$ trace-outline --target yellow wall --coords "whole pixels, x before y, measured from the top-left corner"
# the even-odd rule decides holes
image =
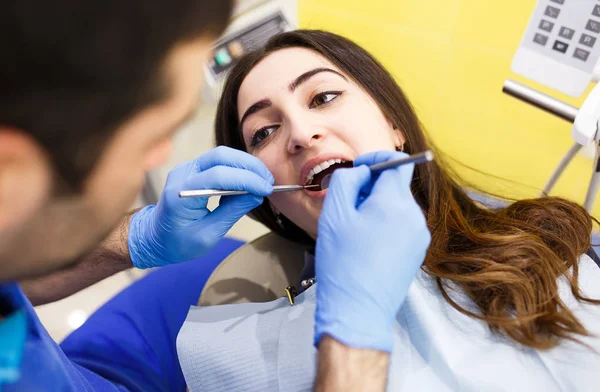
[[[483,188],[512,196],[529,197],[537,195],[560,159],[573,142],[569,134],[572,125],[501,93],[504,79],[511,78],[579,107],[584,99],[574,99],[512,73],[510,64],[535,5],[536,0],[298,0],[300,27],[325,29],[351,38],[374,54],[392,73],[411,99],[434,142],[447,154],[476,169],[529,186],[524,186],[458,169],[466,179]],[[591,173],[592,161],[580,156],[570,166],[553,193],[582,203]],[[599,202],[594,213],[600,212]]]

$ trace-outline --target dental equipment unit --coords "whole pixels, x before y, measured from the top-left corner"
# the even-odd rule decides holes
[[[598,130],[600,123],[600,85],[596,85],[586,99],[580,109],[577,108],[509,79],[504,82],[503,92],[548,112],[567,121],[574,123],[571,135],[575,142],[562,159],[542,190],[541,196],[549,195],[554,186],[569,164],[583,147],[593,143],[596,147],[593,171],[584,202],[584,208],[591,213],[600,185],[600,134]]]
[[[421,153],[414,154],[406,158],[381,163],[369,166],[372,173],[378,173],[387,169],[393,168],[410,163],[419,164],[429,162],[434,159],[434,155],[432,151],[428,150]],[[249,193],[245,191],[219,190],[215,189],[208,189],[206,190],[188,190],[179,192],[179,198],[201,197],[224,196],[243,195]],[[283,192],[317,188],[316,190],[324,190],[328,188],[333,172],[327,174],[321,179],[319,184],[303,185],[275,185],[273,192]]]
[[[593,1],[538,0],[511,65],[511,71],[573,97],[580,97],[587,89],[590,83],[600,81],[600,45],[596,41],[600,39],[600,5]],[[575,107],[509,79],[504,82],[503,92],[563,119],[573,124],[571,135],[575,142],[562,159],[544,187],[541,196],[547,196],[569,164],[584,146],[595,147],[595,155],[593,171],[584,203],[586,210],[591,213],[597,193],[600,188],[600,134],[598,130],[600,122],[600,87],[597,85],[593,88],[580,109]]]

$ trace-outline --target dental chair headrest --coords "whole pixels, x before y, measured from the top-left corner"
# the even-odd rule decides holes
[[[198,305],[202,306],[251,302],[268,302],[286,295],[285,288],[291,285],[297,285],[304,265],[304,254],[309,247],[298,244],[273,233],[269,233],[241,247],[222,261],[209,278],[201,294]]]

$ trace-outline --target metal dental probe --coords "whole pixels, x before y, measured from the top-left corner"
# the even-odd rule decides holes
[[[427,151],[409,156],[409,157],[368,166],[370,170],[375,173],[388,169],[411,163],[418,164],[432,161],[434,157],[433,152],[427,149]],[[188,190],[179,192],[179,198],[200,197],[223,196],[243,195],[250,193],[246,191],[221,190],[213,189],[208,189],[206,190]],[[328,174],[323,177],[320,184],[306,185],[279,185],[273,186],[273,193],[280,192],[294,191],[319,187],[323,190],[328,188],[331,177],[332,174]]]
[[[179,198],[200,197],[223,196],[244,195],[250,193],[246,191],[218,190],[213,189],[206,190],[193,190],[183,191],[179,192]],[[293,191],[317,187],[320,185],[317,184],[304,186],[302,185],[279,185],[273,186],[273,193],[282,192]]]
[[[423,152],[411,155],[405,158],[380,163],[369,166],[370,171],[373,173],[378,173],[387,169],[394,168],[406,164],[412,163],[417,164],[429,162],[434,159],[434,155],[432,151],[427,150]],[[327,189],[333,173],[331,173],[324,176],[320,181],[321,189]]]

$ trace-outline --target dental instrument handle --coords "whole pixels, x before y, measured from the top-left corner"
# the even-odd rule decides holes
[[[411,163],[418,164],[432,161],[434,157],[433,151],[428,150],[423,152],[412,155],[406,158],[381,163],[369,166],[370,171],[375,173],[391,168]]]
[[[208,189],[206,190],[192,190],[182,191],[178,193],[180,198],[201,197],[224,196],[242,195],[250,193],[246,191],[232,191],[224,190]],[[309,185],[305,186],[301,185],[277,185],[273,187],[273,193],[301,190],[314,187],[318,187],[318,185]]]
[[[412,163],[417,164],[433,161],[434,156],[433,151],[427,150],[420,153],[414,154],[406,158],[381,163],[369,166],[370,172],[376,173],[392,168],[406,164]],[[325,175],[320,182],[321,190],[327,189],[329,185],[333,173]]]

